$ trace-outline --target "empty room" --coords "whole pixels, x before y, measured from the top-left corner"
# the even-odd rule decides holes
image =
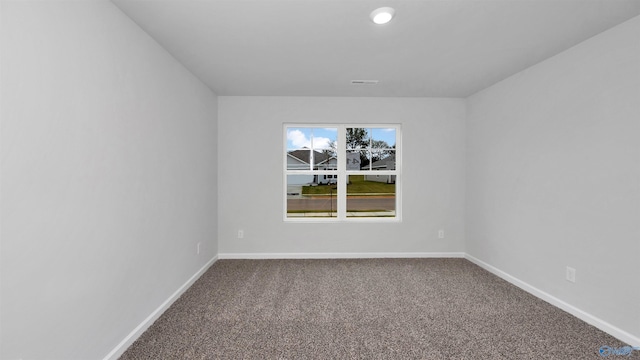
[[[640,0],[53,0],[0,0],[0,360],[82,359],[561,359],[640,358],[640,8]]]

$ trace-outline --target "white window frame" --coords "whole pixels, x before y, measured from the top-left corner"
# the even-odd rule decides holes
[[[296,223],[351,222],[401,222],[402,216],[402,133],[401,124],[394,123],[374,124],[359,124],[311,123],[283,123],[283,209],[283,221]],[[338,178],[337,185],[337,217],[287,217],[287,175],[321,175],[336,174]],[[337,140],[337,170],[287,170],[287,132],[288,128],[336,128],[338,133]],[[396,129],[396,144],[395,151],[396,163],[395,170],[346,170],[346,128],[379,128]],[[347,189],[345,180],[350,175],[395,175],[395,217],[347,217]]]

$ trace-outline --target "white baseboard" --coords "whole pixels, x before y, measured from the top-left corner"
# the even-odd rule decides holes
[[[347,259],[370,258],[464,258],[466,253],[460,252],[439,252],[417,253],[410,253],[222,253],[218,254],[218,259]]]
[[[468,254],[465,254],[465,258],[486,270],[512,284],[537,297],[567,312],[593,326],[607,333],[632,346],[640,346],[640,338],[635,336],[604,321],[574,306],[520,280],[511,275]]]
[[[158,319],[198,278],[203,275],[206,270],[217,261],[218,256],[215,256],[210,260],[166,300],[141,323],[115,347],[110,353],[105,356],[103,360],[115,360],[122,355],[133,342],[152,325],[154,321]]]

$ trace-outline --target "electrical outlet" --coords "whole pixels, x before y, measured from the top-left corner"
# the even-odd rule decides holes
[[[197,254],[200,254],[201,246],[201,242],[197,243]]]
[[[576,281],[576,271],[575,269],[568,266],[566,268],[566,280],[570,282],[575,283]]]
[[[243,239],[244,237],[244,231],[242,230],[238,230],[238,234],[237,235],[238,239]]]
[[[444,230],[439,230],[438,233],[438,238],[443,239],[444,237]]]

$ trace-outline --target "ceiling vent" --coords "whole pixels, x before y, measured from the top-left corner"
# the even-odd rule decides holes
[[[377,80],[351,80],[351,84],[354,85],[377,85],[379,81]]]

